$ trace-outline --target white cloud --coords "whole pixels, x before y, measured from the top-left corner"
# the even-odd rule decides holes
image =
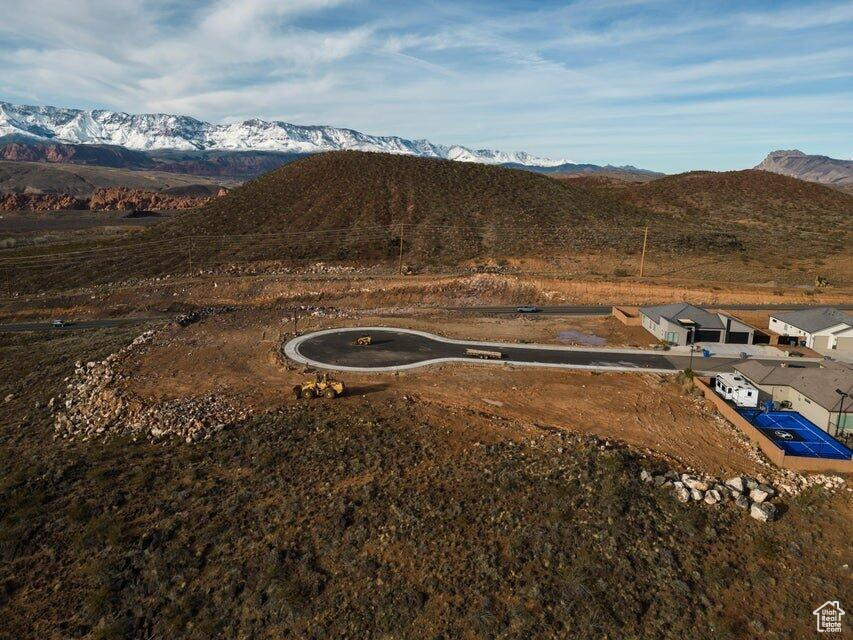
[[[762,140],[807,137],[849,150],[849,90],[853,57],[848,43],[853,3],[810,3],[791,9],[722,11],[700,3],[685,4],[674,0],[582,0],[551,8],[495,6],[484,16],[482,7],[439,0],[428,5],[402,1],[390,9],[371,0],[220,0],[204,4],[172,0],[53,0],[5,0],[0,25],[0,99],[78,106],[184,113],[217,122],[256,116],[352,127],[371,133],[430,138],[437,142],[486,146],[587,160],[639,163],[697,139],[730,137],[732,150]]]

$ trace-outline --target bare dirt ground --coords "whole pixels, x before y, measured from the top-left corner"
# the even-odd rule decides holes
[[[621,347],[625,346],[644,347],[654,343],[653,337],[641,327],[629,327],[610,316],[580,316],[516,315],[512,314],[497,316],[464,315],[452,312],[436,312],[424,313],[412,308],[409,313],[390,312],[358,316],[359,323],[365,325],[391,326],[429,331],[438,335],[460,339],[528,343]]]
[[[733,436],[733,430],[721,424],[703,402],[685,393],[674,379],[651,374],[609,374],[451,365],[399,374],[346,375],[352,398],[364,396],[377,403],[408,396],[440,412],[451,410],[462,420],[461,429],[474,411],[486,423],[500,426],[503,432],[523,434],[526,429],[512,425],[533,424],[621,441],[641,450],[652,450],[687,466],[713,474],[742,473],[755,474],[761,472],[747,446]],[[276,355],[280,339],[289,327],[288,318],[273,312],[240,311],[211,317],[189,327],[168,330],[132,367],[131,391],[155,402],[215,392],[239,398],[256,408],[267,409],[296,401],[290,398],[290,388],[306,377],[300,370],[286,369]],[[442,329],[447,336],[511,340],[523,337],[540,342],[555,342],[556,331],[571,328],[602,334],[615,343],[625,344],[627,328],[611,318],[569,318],[517,319],[502,324],[500,332],[493,332],[499,321],[489,318],[465,318],[444,324],[438,319],[359,317],[342,319],[304,321],[302,331],[332,325],[383,323],[427,330]],[[343,412],[351,400],[343,399],[339,405]]]
[[[152,312],[196,306],[215,305],[249,306],[258,308],[306,305],[327,306],[365,311],[417,307],[423,309],[457,306],[535,304],[543,305],[608,304],[639,305],[687,300],[697,304],[723,307],[727,304],[845,304],[853,300],[853,290],[841,286],[813,292],[799,288],[743,284],[717,284],[709,286],[706,279],[652,278],[580,278],[489,274],[440,276],[434,275],[400,276],[320,265],[300,274],[224,275],[208,274],[160,278],[79,289],[57,294],[15,295],[13,281],[8,280],[0,291],[0,317],[7,321],[58,316],[81,318]]]

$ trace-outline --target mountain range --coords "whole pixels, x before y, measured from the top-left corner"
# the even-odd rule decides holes
[[[567,162],[534,156],[525,152],[510,153],[487,149],[472,149],[458,145],[447,146],[435,144],[427,140],[410,140],[394,136],[373,136],[350,129],[327,126],[303,126],[280,121],[246,120],[238,123],[218,125],[185,116],[165,114],[132,114],[100,110],[91,111],[43,106],[15,105],[0,101],[0,135],[21,135],[76,144],[101,144],[116,145],[135,150],[151,151],[169,149],[189,151],[223,150],[236,151],[269,151],[295,153],[312,153],[335,150],[355,150],[383,152],[491,164],[511,163],[526,166],[554,167]]]
[[[188,116],[165,114],[131,114],[120,112],[22,105],[0,102],[0,146],[18,145],[13,151],[0,147],[0,158],[9,160],[52,161],[50,155],[76,158],[67,161],[123,167],[181,171],[181,166],[191,166],[186,172],[208,175],[248,176],[270,169],[307,154],[339,150],[370,151],[513,167],[545,172],[568,172],[606,170],[647,177],[663,175],[630,166],[621,167],[578,164],[536,156],[525,152],[506,152],[488,149],[473,149],[459,145],[439,145],[426,140],[411,140],[395,136],[372,136],[351,129],[252,119],[230,124],[211,124]],[[83,145],[88,147],[98,146],[105,161],[91,161],[92,151],[74,149]],[[234,153],[242,155],[235,164],[231,158]],[[233,171],[222,166],[237,164]],[[41,153],[32,151],[33,147],[42,149]]]

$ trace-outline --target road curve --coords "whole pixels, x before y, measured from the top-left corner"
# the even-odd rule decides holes
[[[548,345],[518,344],[455,340],[420,331],[383,327],[359,327],[317,331],[293,338],[285,346],[285,354],[293,361],[317,368],[340,371],[381,373],[408,370],[431,365],[450,362],[482,363],[496,365],[504,364],[602,371],[673,373],[688,367],[690,362],[689,356],[671,355],[661,351],[634,349],[594,349]],[[698,355],[693,357],[693,368],[706,375],[731,370],[733,365],[744,360],[728,357],[702,357]],[[465,348],[479,348],[501,351],[505,356],[500,360],[485,360],[465,356]],[[356,346],[355,338],[368,333],[374,342],[368,346]],[[797,359],[797,365],[816,366],[817,360]],[[779,361],[767,358],[757,358],[762,362],[775,363]]]

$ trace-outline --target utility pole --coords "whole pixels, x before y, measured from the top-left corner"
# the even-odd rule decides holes
[[[402,276],[403,272],[403,243],[404,223],[401,222],[400,229],[399,255],[399,272]]]
[[[191,274],[192,270],[192,243],[191,240],[188,246],[188,270]]]
[[[643,277],[644,273],[644,264],[646,252],[647,245],[648,231],[648,224],[644,231],[644,236],[640,267],[639,277]]]
[[[836,389],[835,392],[841,396],[840,401],[836,425],[835,435],[838,436],[841,424],[841,420],[843,412],[843,407],[845,399],[850,395],[846,392],[840,389]],[[845,432],[846,430],[846,423],[845,425]]]

